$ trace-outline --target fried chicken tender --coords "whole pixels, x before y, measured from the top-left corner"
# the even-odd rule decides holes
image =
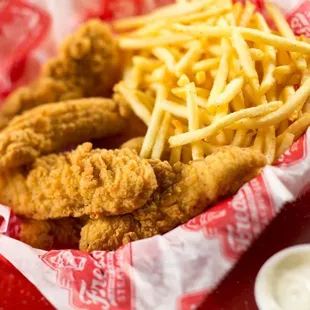
[[[91,139],[104,137],[114,135],[122,131],[125,127],[127,114],[126,107],[121,107],[111,100],[102,98],[89,98],[85,99],[79,99],[50,104],[43,105],[26,112],[20,116],[15,117],[9,124],[0,134],[0,169],[14,168],[31,163],[39,156],[60,150],[66,146],[72,144],[77,144],[88,141]]]
[[[102,217],[96,219],[92,219],[83,227],[81,232],[80,249],[85,251],[104,250],[115,250],[122,245],[128,242],[153,236],[157,234],[163,234],[203,212],[207,207],[215,203],[220,198],[232,194],[242,186],[244,182],[258,173],[259,169],[267,163],[263,155],[252,150],[233,147],[226,147],[202,160],[193,161],[188,164],[178,163],[172,167],[168,164],[157,166],[157,180],[159,185],[164,181],[164,186],[158,188],[144,207],[124,216]]]
[[[39,158],[28,168],[5,172],[0,177],[0,202],[11,207],[15,214],[34,219],[41,220],[66,217],[70,216],[77,217],[87,214],[94,216],[98,214],[111,215],[123,214],[131,212],[145,204],[157,187],[157,183],[154,171],[148,161],[138,156],[135,152],[128,149],[120,150],[110,150],[92,149],[91,143],[85,143],[73,151],[61,154],[52,154]]]
[[[46,250],[66,248],[78,248],[78,245],[80,237],[80,231],[82,226],[82,222],[78,219],[70,218],[66,218],[62,219],[45,221],[41,221],[25,219],[20,219],[20,228],[19,237],[20,241],[24,242],[33,247],[39,249]]]
[[[110,95],[113,87],[118,78],[118,73],[119,61],[118,57],[117,44],[108,25],[99,20],[90,20],[79,28],[75,33],[66,39],[60,48],[59,55],[55,58],[48,61],[42,68],[39,78],[32,84],[28,86],[19,88],[12,93],[5,101],[0,113],[0,129],[5,127],[10,119],[26,110],[45,103],[61,101],[78,98],[100,96],[105,97]]]
[[[132,112],[128,119],[127,125],[125,130],[119,134],[98,140],[93,142],[97,146],[95,147],[111,149],[120,148],[122,144],[128,141],[137,137],[145,136],[147,128],[143,121],[142,121],[133,113]],[[130,106],[125,98],[117,93],[115,93],[112,98],[115,102],[121,106],[125,106],[129,107]],[[140,151],[136,153],[139,154]]]

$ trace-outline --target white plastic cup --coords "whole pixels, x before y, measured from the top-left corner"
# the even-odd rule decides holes
[[[267,260],[260,270],[256,278],[255,285],[255,299],[259,310],[310,310],[310,244],[304,244],[287,248],[277,253]]]

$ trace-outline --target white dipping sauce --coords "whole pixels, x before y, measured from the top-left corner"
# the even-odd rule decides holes
[[[284,250],[271,257],[262,267],[256,279],[255,288],[255,299],[260,310],[310,310],[310,245],[302,245],[300,246],[295,246]]]

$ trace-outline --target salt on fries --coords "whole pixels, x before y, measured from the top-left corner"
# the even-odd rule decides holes
[[[303,134],[310,124],[310,69],[308,65],[310,54],[310,44],[303,38],[296,37],[281,12],[275,5],[266,3],[266,8],[270,18],[276,27],[276,31],[272,31],[262,14],[256,11],[254,6],[251,2],[233,4],[231,0],[183,0],[160,9],[148,15],[116,21],[113,25],[116,31],[120,32],[119,45],[122,50],[130,55],[129,60],[125,60],[125,69],[122,81],[114,89],[125,98],[135,113],[148,127],[140,155],[146,158],[167,158],[173,164],[179,161],[187,162],[210,155],[223,145],[233,145],[243,147],[250,147],[264,153],[270,165],[276,160]]]

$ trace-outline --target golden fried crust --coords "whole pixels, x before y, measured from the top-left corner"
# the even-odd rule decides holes
[[[13,209],[14,213],[30,218],[43,220],[71,216],[78,217],[85,214],[95,215],[97,214],[112,215],[129,213],[145,204],[157,187],[157,181],[152,167],[146,160],[141,158],[134,152],[128,149],[122,150],[108,150],[92,149],[91,143],[85,143],[73,151],[59,155],[53,154],[37,159],[30,168],[3,173],[0,189],[0,201]]]
[[[105,250],[115,250],[121,245],[139,239],[138,235],[135,233],[138,229],[138,222],[134,220],[131,215],[123,215],[121,221],[116,217],[111,217],[105,221],[100,220],[102,219],[95,220],[91,220],[82,228],[81,235],[82,237],[79,244],[80,249],[86,251],[92,251],[96,249]]]
[[[65,218],[65,219],[42,221],[23,219],[20,220],[20,226],[19,239],[22,241],[35,248],[38,248],[43,250],[47,250],[63,248],[78,248],[78,245],[80,237],[80,232],[82,224],[80,220],[71,218]]]
[[[15,117],[9,124],[7,128],[0,133],[0,169],[15,168],[25,164],[32,163],[38,156],[61,150],[68,145],[81,143],[92,139],[104,137],[116,134],[120,132],[125,128],[126,120],[120,115],[119,106],[110,99],[98,98],[89,98],[68,101],[40,106],[24,113],[20,116]]]
[[[21,113],[26,110],[41,104],[79,98],[101,96],[105,97],[110,95],[113,87],[118,78],[118,58],[117,45],[108,25],[98,20],[91,20],[83,25],[61,45],[59,54],[56,58],[52,59],[45,64],[40,75],[39,79],[27,87],[23,87],[19,88],[10,95],[5,102],[0,114],[0,129],[6,126],[9,120],[16,115]]]
[[[145,206],[124,217],[123,216],[107,217],[102,216],[96,220],[90,220],[83,228],[81,232],[80,249],[88,251],[99,250],[115,250],[124,243],[124,237],[127,241],[127,236],[134,236],[135,239],[141,239],[165,233],[194,217],[202,212],[209,206],[213,204],[221,197],[232,194],[239,188],[248,177],[258,173],[258,169],[264,166],[266,163],[265,157],[261,154],[249,149],[243,149],[235,147],[227,147],[215,154],[210,155],[205,160],[194,161],[189,164],[177,164],[173,167],[173,171],[170,173],[168,167],[162,167],[165,173],[161,172],[158,181],[160,188],[160,183],[167,179],[169,180],[166,186],[157,194],[155,192]],[[113,227],[121,227],[117,231],[117,236],[114,234]],[[130,221],[131,225],[124,225]],[[163,177],[167,174],[167,178]]]

